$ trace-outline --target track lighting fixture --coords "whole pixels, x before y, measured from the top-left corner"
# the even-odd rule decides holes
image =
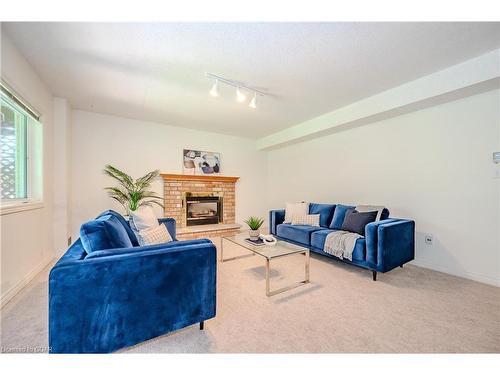
[[[257,108],[256,103],[257,99],[257,95],[258,94],[254,93],[254,96],[251,101],[249,105],[249,107],[254,108],[252,109],[256,109]]]
[[[216,79],[212,88],[209,93],[210,93],[210,95],[214,97],[218,97],[219,96],[218,87],[218,79]]]
[[[239,87],[237,87],[236,92],[236,98],[237,102],[241,103],[245,101],[246,99],[246,95],[242,93]]]
[[[209,92],[211,96],[215,97],[219,96],[218,86],[220,82],[233,87],[236,88],[236,100],[238,103],[242,103],[246,101],[247,95],[245,92],[253,93],[253,97],[249,104],[249,107],[255,109],[257,108],[257,95],[266,96],[265,93],[252,87],[248,86],[237,81],[230,80],[214,74],[210,73],[206,73],[207,77],[214,80],[214,84]]]

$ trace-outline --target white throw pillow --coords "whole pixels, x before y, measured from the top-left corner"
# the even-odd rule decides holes
[[[293,216],[300,216],[307,215],[309,212],[309,203],[307,202],[302,202],[300,203],[286,203],[285,214],[285,218],[284,223],[291,223],[292,221]]]
[[[131,211],[130,215],[131,219],[132,228],[137,231],[153,229],[159,226],[158,220],[152,208],[148,206],[141,206],[135,211]]]
[[[150,229],[137,232],[137,236],[140,246],[149,245],[163,243],[171,242],[172,238],[165,225],[158,225],[157,227]]]
[[[315,226],[319,227],[321,225],[319,224],[320,218],[320,214],[313,214],[311,215],[294,215],[292,218],[292,225],[304,225]]]

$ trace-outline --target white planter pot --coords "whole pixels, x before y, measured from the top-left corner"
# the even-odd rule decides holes
[[[250,239],[255,240],[257,240],[259,238],[260,232],[259,230],[249,230],[249,233]]]

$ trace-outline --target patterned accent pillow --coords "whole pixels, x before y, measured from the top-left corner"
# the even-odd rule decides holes
[[[309,212],[309,203],[307,202],[303,202],[299,203],[286,203],[285,214],[285,218],[284,223],[291,223],[292,221],[292,217],[294,216],[298,216],[307,215]]]
[[[171,242],[173,240],[165,225],[162,224],[154,228],[146,230],[142,230],[136,233],[137,235],[138,241],[141,246],[148,245],[163,243]]]
[[[314,214],[308,215],[310,214],[306,215],[294,215],[292,218],[292,225],[307,225],[320,227],[320,214]]]

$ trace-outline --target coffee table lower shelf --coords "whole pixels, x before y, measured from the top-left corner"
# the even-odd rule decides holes
[[[268,246],[263,246],[259,247],[240,241],[244,241],[244,236],[238,235],[235,236],[221,237],[221,263],[238,259],[245,258],[250,256],[259,255],[265,258],[266,264],[266,296],[270,297],[278,294],[304,285],[310,282],[309,274],[310,262],[310,258],[309,249],[300,247],[296,245],[289,244],[285,242],[286,246],[283,246],[284,241],[278,241],[277,245],[272,247]],[[304,269],[305,274],[303,280],[276,290],[271,290],[270,281],[270,260],[296,254],[303,254],[305,258]],[[251,251],[251,254],[237,256],[224,259],[224,240],[231,242],[247,250]],[[274,255],[272,253],[273,248],[277,248],[281,251],[277,251],[278,254]]]

